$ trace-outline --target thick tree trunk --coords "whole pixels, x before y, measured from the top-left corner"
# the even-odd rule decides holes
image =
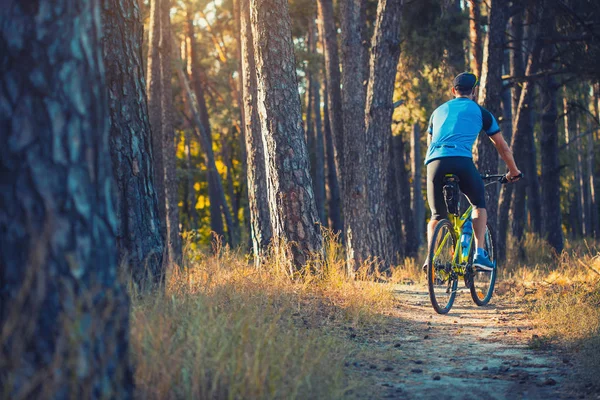
[[[198,57],[196,53],[196,39],[193,21],[193,15],[188,8],[187,13],[186,33],[190,40],[188,66],[188,73],[190,77],[190,84],[195,95],[201,122],[204,126],[204,130],[208,133],[208,138],[212,152],[212,133],[205,96],[204,89],[200,77],[200,68],[198,65]],[[207,165],[208,175],[208,190],[211,231],[220,236],[225,236],[225,230],[223,220],[223,215],[221,209],[229,206],[221,204],[218,186],[221,179],[218,175],[218,171],[212,171]]]
[[[471,71],[478,77],[480,77],[482,72],[483,50],[480,25],[481,17],[481,0],[469,0],[469,30],[471,61]]]
[[[42,0],[32,3],[15,3],[0,10],[0,72],[4,84],[0,86],[0,230],[0,323],[2,329],[2,343],[0,349],[0,386],[4,398],[133,398],[133,381],[129,358],[129,302],[126,290],[118,280],[116,237],[118,221],[114,206],[113,180],[109,146],[109,118],[101,43],[100,1],[84,0],[75,3],[61,0]]]
[[[401,244],[393,241],[395,227],[390,225],[392,212],[385,200],[389,182],[387,173],[390,167],[390,139],[393,107],[392,103],[395,77],[400,54],[400,28],[403,0],[380,0],[378,7],[377,18],[370,61],[370,76],[367,91],[365,114],[366,135],[365,148],[366,152],[364,160],[369,162],[369,166],[363,165],[367,171],[367,209],[369,220],[365,230],[360,232],[360,236],[353,238],[356,244],[356,253],[360,259],[378,258],[385,266],[396,263]],[[410,190],[406,186],[403,190]]]
[[[269,199],[269,205],[273,237],[291,247],[291,260],[295,269],[305,265],[310,255],[322,251],[322,237],[319,228],[307,150],[302,127],[301,106],[297,88],[297,80],[290,19],[287,0],[251,0],[250,4],[253,40],[255,49],[258,90],[258,101],[263,140],[266,152],[265,156]]]
[[[136,283],[141,284],[148,278],[157,284],[163,275],[162,261],[164,244],[161,234],[156,192],[154,191],[151,140],[151,136],[144,84],[141,46],[143,37],[143,26],[140,19],[139,6],[135,0],[126,0],[119,2],[112,0],[104,0],[102,12],[104,33],[102,41],[107,84],[109,92],[110,126],[110,146],[113,170],[118,194],[116,206],[117,218],[117,245],[121,260],[127,264]]]
[[[543,207],[542,214],[542,223],[543,233],[549,243],[558,253],[562,252],[564,243],[563,244],[562,222],[560,204],[560,168],[558,156],[557,97],[557,93],[559,86],[553,77],[549,76],[544,78],[542,86],[542,101],[543,111],[541,125],[542,130],[540,148],[541,148],[542,170],[542,203]]]
[[[333,0],[318,0],[318,10],[320,35],[324,46],[325,70],[327,82],[327,96],[329,123],[333,138],[335,160],[337,176],[342,178],[342,172],[345,171],[344,156],[344,138],[343,123],[344,119],[342,109],[342,96],[340,84],[340,66],[338,50],[337,31],[335,24],[333,10]]]
[[[252,30],[250,19],[249,1],[241,0],[241,46],[242,56],[243,100],[245,120],[247,167],[248,195],[251,223],[251,233],[255,265],[259,265],[263,254],[267,251],[272,235],[268,204],[267,178],[265,166],[265,159],[257,101],[257,81]]]
[[[504,46],[505,32],[508,16],[508,0],[491,0],[489,33],[486,37],[484,49],[479,98],[481,104],[497,118],[501,113],[502,69],[504,54]],[[477,168],[484,173],[496,173],[498,166],[498,153],[485,133],[481,133],[477,142]],[[488,222],[494,231],[496,224],[499,188],[495,185],[488,187],[486,195],[486,205],[488,216]]]
[[[335,165],[334,147],[332,134],[329,123],[329,115],[328,102],[324,101],[324,114],[323,125],[326,155],[327,175],[327,194],[329,225],[336,234],[340,234],[341,241],[344,242],[342,213],[341,210],[341,203],[339,183],[338,177]],[[325,77],[323,78],[324,86],[323,97],[327,97],[327,82]]]
[[[414,213],[414,233],[417,250],[424,242],[425,214],[425,210],[422,189],[422,181],[423,177],[422,172],[422,168],[423,162],[421,152],[421,132],[419,124],[414,123],[411,138],[411,170],[412,188],[411,199],[412,209]]]
[[[361,262],[368,258],[369,251],[364,233],[369,223],[367,183],[367,162],[365,150],[365,122],[366,88],[363,83],[365,78],[363,75],[365,54],[362,42],[362,22],[361,13],[363,0],[342,0],[340,4],[342,40],[341,44],[343,64],[342,77],[342,83],[344,90],[342,94],[344,122],[344,159],[353,161],[346,164],[342,174],[343,204],[346,249],[349,269],[353,270],[357,268]],[[385,143],[388,145],[389,137]]]

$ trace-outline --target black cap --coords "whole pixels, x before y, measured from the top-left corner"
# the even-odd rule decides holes
[[[476,76],[472,73],[468,72],[463,72],[455,77],[453,83],[453,87],[456,89],[466,90],[470,90],[474,88],[478,84],[478,80]]]

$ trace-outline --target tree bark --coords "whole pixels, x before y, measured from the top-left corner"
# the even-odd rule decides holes
[[[325,210],[326,196],[325,192],[324,159],[324,150],[321,111],[321,103],[319,81],[319,70],[318,65],[310,66],[310,79],[309,90],[311,98],[310,104],[312,108],[311,112],[314,125],[310,128],[313,133],[311,141],[313,145],[309,146],[311,155],[312,177],[314,185],[315,200],[320,221],[325,226],[327,226],[327,218]],[[318,35],[314,18],[309,21],[309,52],[311,55],[311,60],[315,60],[317,56],[317,48]]]
[[[320,24],[320,34],[324,47],[325,69],[327,83],[327,96],[326,100],[328,104],[329,114],[329,123],[333,138],[335,160],[337,176],[342,178],[342,171],[345,171],[344,158],[344,136],[343,126],[344,120],[342,108],[342,95],[340,85],[340,64],[339,60],[337,36],[337,30],[335,25],[332,0],[318,0],[318,12]]]
[[[370,167],[363,165],[367,171],[367,209],[369,222],[359,236],[353,238],[357,254],[361,261],[370,258],[375,258],[382,262],[382,268],[394,264],[400,251],[400,244],[393,241],[395,227],[390,225],[392,212],[385,201],[389,183],[387,173],[390,167],[390,139],[393,107],[392,103],[394,84],[400,53],[400,26],[403,0],[379,0],[376,25],[373,38],[370,62],[370,70],[365,113],[366,139],[364,147],[366,151],[364,161],[370,162]]]
[[[144,82],[141,45],[143,38],[143,26],[141,22],[138,3],[134,0],[104,0],[102,13],[104,33],[102,41],[110,114],[110,151],[118,196],[116,204],[117,220],[117,245],[121,261],[127,264],[136,283],[141,284],[148,278],[155,283],[160,282],[164,272],[162,265],[164,244],[160,229],[161,222],[158,213],[157,195],[154,190],[151,139],[151,132],[149,123]]]
[[[196,39],[193,21],[193,15],[188,7],[187,14],[186,32],[190,40],[188,67],[188,73],[190,77],[190,84],[195,95],[201,122],[204,126],[204,130],[208,133],[208,142],[212,150],[212,133],[205,96],[204,89],[200,77],[200,69],[198,65],[198,58],[196,48]],[[223,220],[222,208],[229,206],[226,204],[221,204],[221,196],[218,190],[219,182],[221,179],[216,170],[211,170],[207,165],[208,175],[208,190],[211,231],[222,238],[225,234],[225,230]]]
[[[485,40],[479,97],[481,104],[495,116],[501,115],[502,70],[504,55],[505,30],[508,17],[508,0],[491,0],[489,32]],[[477,142],[477,168],[484,173],[496,173],[498,166],[498,153],[485,133],[481,133]],[[488,223],[495,231],[497,221],[498,191],[497,185],[493,185],[487,191],[486,207],[488,215]]]
[[[471,70],[477,77],[481,77],[482,70],[483,52],[480,24],[481,18],[481,0],[469,0],[469,30],[471,61]]]
[[[419,246],[419,241],[418,234],[415,228],[415,211],[412,207],[410,186],[409,175],[409,171],[405,168],[411,164],[406,161],[405,145],[402,135],[393,136],[393,167],[391,168],[394,173],[395,181],[395,198],[398,199],[399,207],[394,207],[393,210],[400,210],[401,223],[402,230],[398,224],[394,230],[401,231],[401,235],[395,235],[401,240],[399,246],[402,246],[402,240],[405,246],[400,247],[404,256],[410,257],[416,257]],[[397,214],[397,212],[393,212],[390,214]]]
[[[20,3],[0,9],[0,71],[3,81],[0,90],[0,230],[0,323],[3,331],[0,351],[0,385],[3,395],[12,398],[133,398],[133,381],[129,358],[129,299],[124,286],[119,282],[116,243],[117,222],[109,144],[109,119],[101,42],[100,1],[82,0],[75,3],[62,0],[42,0],[32,3]]]
[[[362,41],[362,20],[361,16],[364,0],[342,0],[340,3],[342,40],[341,44],[343,65],[342,76],[342,84],[344,88],[342,95],[344,122],[343,120],[344,137],[343,150],[345,159],[353,161],[346,165],[341,176],[342,180],[346,251],[349,270],[356,270],[360,264],[369,257],[369,250],[364,233],[369,223],[367,183],[367,162],[365,149],[366,137],[365,113],[366,101],[366,88],[363,83],[365,78],[364,73],[365,56]],[[387,147],[389,139],[385,142]]]
[[[152,133],[152,151],[154,163],[154,178],[155,190],[157,194],[158,206],[158,211],[161,224],[160,226],[163,238],[166,238],[166,231],[165,180],[163,154],[162,131],[162,116],[161,97],[160,95],[162,86],[161,75],[161,52],[160,48],[161,30],[161,24],[160,20],[161,10],[161,0],[151,0],[150,5],[149,40],[147,76],[147,89],[149,120]]]
[[[298,268],[306,264],[311,254],[320,253],[322,249],[322,237],[319,228],[307,150],[302,127],[301,106],[297,88],[297,80],[290,19],[287,0],[251,0],[250,6],[253,38],[256,60],[258,100],[263,142],[266,152],[265,156],[269,199],[269,205],[273,237],[291,247],[290,261],[293,267]]]
[[[335,234],[340,234],[341,241],[344,242],[344,230],[342,217],[340,192],[338,176],[335,165],[334,147],[332,134],[329,123],[329,115],[328,102],[324,101],[324,114],[323,125],[325,145],[327,170],[328,208],[329,225]],[[327,97],[328,88],[326,77],[323,78],[324,86],[323,97]]]
[[[549,76],[543,80],[542,91],[542,101],[543,111],[541,124],[542,132],[541,137],[542,183],[542,223],[543,233],[551,246],[560,254],[563,249],[563,244],[562,221],[560,207],[560,168],[558,156],[557,101],[557,93],[559,86],[553,77]]]
[[[255,265],[259,265],[262,257],[268,249],[272,234],[268,204],[267,178],[265,164],[265,157],[258,111],[257,94],[257,81],[252,32],[250,17],[249,1],[241,0],[241,40],[243,91],[243,101],[245,120],[245,138],[247,161],[248,198],[251,222],[251,233]]]
[[[423,244],[425,235],[424,231],[425,225],[425,210],[422,189],[422,181],[423,177],[422,172],[422,168],[423,162],[421,152],[421,132],[419,124],[414,123],[411,138],[411,168],[412,190],[411,199],[412,209],[414,213],[414,228],[416,245],[417,249]]]
[[[572,190],[573,197],[569,199],[572,211],[569,216],[572,234],[574,238],[581,238],[583,235],[583,212],[580,201],[581,195],[581,187],[580,172],[578,160],[577,140],[576,121],[577,117],[569,108],[569,102],[566,92],[563,98],[564,124],[566,151],[569,162],[572,166],[573,172],[573,182],[574,190]]]

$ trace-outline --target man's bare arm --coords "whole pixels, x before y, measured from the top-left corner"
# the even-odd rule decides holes
[[[503,137],[501,132],[496,133],[496,134],[489,136],[490,139],[496,148],[500,156],[504,161],[509,169],[509,173],[507,175],[507,179],[513,180],[521,174],[521,172],[518,168],[515,162],[512,151],[508,145]]]

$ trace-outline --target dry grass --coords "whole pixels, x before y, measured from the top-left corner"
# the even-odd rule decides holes
[[[576,360],[582,383],[599,388],[597,378],[600,373],[600,254],[596,246],[586,242],[567,243],[565,251],[559,256],[553,253],[543,241],[531,235],[525,239],[524,248],[527,257],[524,262],[518,262],[515,258],[504,271],[498,292],[514,296],[515,300],[522,301],[541,333],[541,339],[536,341],[531,345],[550,344],[572,354]]]
[[[356,345],[339,333],[348,328],[359,330],[383,320],[383,312],[394,304],[391,284],[377,282],[373,279],[354,280],[347,277],[339,246],[331,239],[327,241],[325,258],[314,258],[307,269],[291,279],[286,264],[275,252],[259,269],[252,266],[244,256],[226,249],[217,249],[217,256],[212,256],[196,251],[189,252],[187,259],[193,260],[181,270],[174,270],[168,277],[164,294],[133,295],[131,339],[138,388],[137,397],[146,399],[193,398],[339,398],[352,387],[343,370],[345,357],[357,351]],[[368,265],[358,275],[365,277]]]

